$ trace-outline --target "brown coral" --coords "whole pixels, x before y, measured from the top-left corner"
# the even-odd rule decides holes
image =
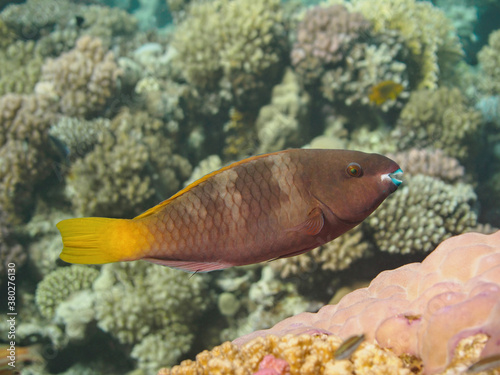
[[[42,75],[35,91],[58,96],[60,103],[60,110],[64,115],[88,117],[101,111],[113,94],[116,87],[116,82],[121,72],[114,60],[113,52],[107,52],[99,38],[95,38],[87,35],[78,39],[75,48],[55,59],[49,59],[42,68]]]

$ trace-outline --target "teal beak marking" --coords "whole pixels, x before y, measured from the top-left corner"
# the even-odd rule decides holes
[[[394,184],[397,186],[402,185],[400,184],[404,181],[401,180],[403,172],[402,169],[399,169],[391,173],[389,173],[389,176]]]

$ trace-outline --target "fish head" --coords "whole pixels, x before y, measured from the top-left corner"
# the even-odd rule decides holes
[[[332,150],[337,152],[330,153],[321,164],[325,170],[321,174],[326,181],[318,183],[319,187],[318,191],[314,193],[317,198],[330,209],[334,216],[342,222],[354,224],[360,223],[376,209],[390,194],[397,190],[398,186],[402,183],[401,179],[402,171],[397,163],[382,155],[365,153],[356,151]]]

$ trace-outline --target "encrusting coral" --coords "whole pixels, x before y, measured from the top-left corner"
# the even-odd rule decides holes
[[[118,77],[122,73],[114,59],[114,54],[104,48],[102,41],[98,38],[85,35],[77,40],[75,48],[54,59],[49,59],[44,63],[40,80],[35,87],[36,92],[48,94],[58,98],[60,112],[69,116],[88,117],[97,113],[102,110],[115,91]]]
[[[412,93],[408,102],[403,109],[392,134],[401,150],[413,147],[423,148],[430,147],[443,150],[449,156],[462,160],[468,157],[473,148],[474,143],[470,140],[477,136],[477,132],[481,123],[481,117],[480,113],[467,105],[464,95],[456,88],[442,87],[434,91],[426,90],[419,90]]]
[[[251,340],[274,335],[285,337],[289,334],[298,335],[306,333],[313,335],[321,334],[338,335],[344,339],[363,332],[368,343],[374,342],[398,355],[409,355],[422,359],[425,374],[441,373],[448,365],[454,365],[453,357],[457,355],[456,348],[460,341],[481,334],[483,344],[461,360],[465,368],[481,358],[499,353],[500,329],[498,322],[500,307],[500,231],[490,235],[470,233],[451,238],[443,242],[421,263],[412,263],[391,271],[382,272],[371,283],[369,287],[356,290],[343,297],[338,304],[325,306],[317,313],[303,313],[284,320],[269,330],[259,331],[236,340],[232,343],[243,349],[256,342]]]
[[[477,215],[474,208],[477,197],[470,185],[462,183],[454,185],[447,184],[439,179],[423,175],[417,175],[405,178],[405,183],[394,196],[389,198],[374,214],[369,217],[363,225],[368,226],[368,230],[372,232],[376,245],[380,250],[395,253],[407,254],[421,251],[428,252],[447,237],[469,231],[477,225]]]

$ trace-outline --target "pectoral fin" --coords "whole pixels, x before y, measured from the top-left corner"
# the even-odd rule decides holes
[[[322,210],[317,207],[310,211],[307,218],[304,222],[298,225],[286,230],[291,231],[302,233],[311,236],[317,235],[322,229],[324,225],[324,216]]]

